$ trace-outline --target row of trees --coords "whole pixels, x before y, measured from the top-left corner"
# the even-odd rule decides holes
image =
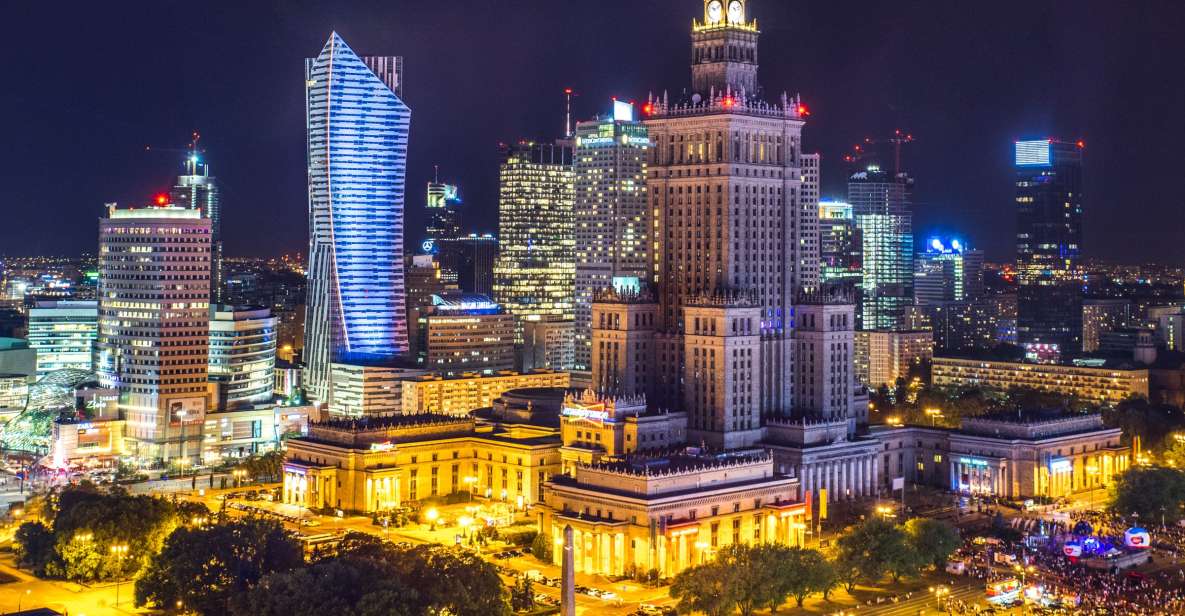
[[[14,545],[18,561],[41,577],[67,579],[79,582],[107,581],[132,577],[141,572],[153,555],[159,552],[167,537],[179,526],[207,521],[211,514],[204,505],[186,502],[176,503],[147,496],[133,496],[119,487],[105,493],[90,485],[69,488],[51,496],[41,509],[41,520],[23,523],[14,534]]]
[[[1142,467],[1136,466],[1118,476],[1110,507],[1116,513],[1123,516],[1133,516],[1144,523],[1161,522],[1172,523],[1182,518],[1185,513],[1185,471],[1176,468],[1160,467]]]
[[[446,613],[458,616],[498,616],[509,614],[508,592],[492,566],[470,551],[436,545],[401,547],[364,533],[348,533],[335,554],[306,563],[300,547],[280,525],[270,520],[248,519],[196,529],[180,529],[170,536],[135,587],[137,605],[148,605],[164,610],[179,608],[202,615],[261,616],[423,616]]]
[[[847,529],[838,542],[838,549],[834,559],[828,560],[819,551],[775,544],[750,546],[734,544],[724,547],[713,561],[684,571],[675,577],[670,590],[671,596],[679,600],[679,613],[702,612],[711,616],[725,616],[738,612],[745,616],[765,608],[774,612],[792,597],[800,608],[809,596],[820,594],[827,600],[831,591],[841,584],[850,592],[858,582],[877,583],[887,574],[897,581],[932,566],[940,568],[961,543],[957,530],[945,522],[927,519],[914,519],[902,526],[877,517]]]

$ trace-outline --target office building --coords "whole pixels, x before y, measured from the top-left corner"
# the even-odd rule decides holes
[[[896,387],[898,379],[908,379],[911,368],[917,367],[933,358],[933,337],[931,331],[857,331],[854,338],[855,350],[855,370],[857,380],[871,390],[886,386],[891,389]]]
[[[1131,300],[1120,298],[1089,298],[1083,300],[1082,311],[1082,351],[1089,353],[1098,351],[1100,347],[1100,340],[1103,333],[1113,331],[1134,324]]]
[[[975,387],[1002,392],[1015,388],[1026,388],[1052,392],[1094,402],[1114,404],[1133,396],[1148,398],[1149,392],[1149,371],[1143,367],[1137,368],[1123,362],[1060,364],[992,360],[971,357],[934,356],[932,366],[932,384],[936,386],[963,387]]]
[[[518,323],[521,330],[522,344],[518,350],[519,354],[518,365],[522,371],[542,370],[570,371],[574,364],[575,332],[575,322],[571,320],[554,320],[530,318]]]
[[[442,269],[442,274],[446,281],[456,285],[462,292],[483,295],[493,295],[493,268],[498,252],[498,239],[491,234],[469,234],[458,238],[436,240],[436,256]]]
[[[571,321],[574,317],[575,238],[574,233],[574,179],[571,148],[565,144],[542,144],[521,142],[512,146],[503,146],[499,180],[499,254],[494,267],[494,299],[515,316],[520,324],[527,319]]]
[[[912,227],[912,205],[913,179],[903,173],[892,174],[871,164],[866,170],[853,174],[848,181],[848,201],[852,206],[857,228],[860,232],[862,247],[862,304],[860,327],[865,330],[904,330],[907,310],[913,303],[914,245]]]
[[[175,185],[170,192],[170,202],[179,207],[198,210],[203,217],[211,220],[211,304],[216,305],[225,301],[225,280],[222,231],[222,206],[220,189],[215,177],[209,174],[209,164],[201,158],[195,147],[191,151],[184,164],[185,173],[177,177]]]
[[[447,280],[446,271],[442,268],[437,256],[429,254],[411,256],[408,260],[406,270],[406,308],[409,337],[409,356],[415,356],[421,351],[419,326],[421,312],[431,306],[434,297],[451,292],[457,292],[458,288],[455,282]]]
[[[1000,336],[1001,320],[996,303],[990,299],[981,298],[973,301],[955,301],[936,303],[924,303],[910,308],[907,326],[909,330],[922,330],[932,332],[935,350],[967,351],[972,350],[988,350],[999,345],[1003,341]]]
[[[1130,448],[1121,444],[1122,431],[1118,428],[1107,428],[1100,414],[1069,414],[1058,412],[1026,410],[964,419],[957,430],[912,426],[877,426],[872,429],[871,438],[883,444],[878,485],[885,490],[891,489],[894,478],[903,478],[910,483],[926,485],[969,496],[994,497],[1017,501],[1032,498],[1069,498],[1113,485],[1117,477],[1130,467],[1133,461]]]
[[[93,348],[98,332],[98,301],[58,300],[40,300],[29,309],[29,326],[28,339],[30,347],[37,352],[37,374],[39,378],[53,371],[65,369],[92,370]]]
[[[653,405],[665,408],[686,408],[690,412],[689,431],[711,446],[743,446],[758,438],[763,417],[790,414],[794,406],[792,380],[792,313],[795,296],[818,272],[817,203],[804,205],[803,188],[806,164],[800,141],[808,110],[801,102],[783,93],[775,103],[765,100],[757,83],[759,29],[749,17],[747,2],[736,0],[726,15],[720,2],[706,3],[703,21],[692,22],[692,89],[681,98],[667,93],[651,96],[642,107],[652,143],[647,185],[652,209],[658,213],[655,242],[659,308],[654,361],[656,368]],[[744,393],[718,407],[723,391],[688,378],[727,358],[710,355],[716,338],[732,353],[734,341],[743,345],[749,371],[743,375]],[[692,333],[697,318],[686,313],[699,311],[700,324],[716,322],[716,334]],[[733,341],[732,315],[753,327]],[[721,304],[710,298],[724,291],[734,295]],[[699,305],[706,296],[714,306]],[[700,342],[684,341],[686,335]]]
[[[119,210],[111,203],[107,217],[100,221],[99,256],[99,322],[94,365],[102,385],[118,390],[120,415],[125,421],[128,453],[142,459],[195,461],[200,454],[201,426],[211,403],[208,387],[208,358],[211,221],[196,210],[169,205]]]
[[[466,415],[473,410],[492,406],[495,400],[509,391],[519,389],[545,389],[558,388],[565,389],[570,386],[570,375],[565,372],[539,370],[525,373],[511,372],[496,373],[491,375],[471,374],[445,377],[436,375],[424,375],[404,382],[402,388],[402,409],[405,414],[434,413],[449,415]]]
[[[277,344],[277,320],[266,307],[220,306],[215,309],[209,327],[209,380],[217,385],[217,409],[226,410],[268,403],[273,400]]]
[[[427,371],[415,366],[413,362],[400,361],[382,365],[368,365],[337,363],[331,365],[331,378],[328,403],[329,417],[336,419],[399,414],[403,412],[403,387],[406,380],[426,375]]]
[[[648,285],[653,282],[653,218],[646,194],[647,155],[651,145],[646,127],[634,118],[634,105],[613,100],[613,113],[606,117],[576,124],[573,162],[575,189],[575,339],[573,371],[586,379],[591,370],[591,323],[593,298],[597,292],[614,287]]]
[[[513,370],[515,363],[514,337],[515,329],[514,317],[486,296],[455,293],[433,295],[431,304],[421,309],[416,330],[420,339],[416,343],[418,365],[435,374],[450,375],[465,373],[492,373]]]
[[[846,202],[829,200],[819,202],[820,283],[825,285],[850,287],[858,290],[862,280],[862,253],[863,247],[861,234],[855,223],[852,206]]]
[[[426,238],[423,245],[427,252],[433,252],[433,245],[440,240],[451,240],[461,236],[462,218],[462,203],[458,186],[435,181],[428,183],[427,190],[426,206],[428,217]]]
[[[409,350],[404,285],[404,192],[410,111],[398,95],[401,61],[397,58],[363,58],[355,54],[335,31],[317,57],[306,61],[306,91],[310,232],[306,328],[304,356],[307,371],[305,385],[313,400],[328,401],[331,366],[336,363],[385,363]]]
[[[983,252],[969,249],[959,239],[944,240],[932,237],[927,244],[926,249],[917,256],[915,263],[914,279],[915,301],[917,305],[938,304],[946,302],[959,302],[975,300],[983,295]]]
[[[1147,309],[1148,319],[1154,326],[1157,343],[1171,351],[1185,351],[1185,310],[1178,306],[1158,306]],[[1086,328],[1084,325],[1084,346]]]
[[[1017,227],[1018,340],[1021,345],[1042,345],[1063,354],[1082,352],[1082,274],[1080,266],[1083,210],[1083,147],[1081,142],[1073,143],[1054,140],[1016,141],[1015,152]]]
[[[30,377],[37,375],[37,351],[31,347],[28,339],[0,337],[0,373],[7,374],[18,374]]]
[[[15,415],[25,409],[29,391],[29,376],[24,374],[0,373],[0,417],[7,421],[9,415]]]

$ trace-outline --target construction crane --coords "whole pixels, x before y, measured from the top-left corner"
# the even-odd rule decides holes
[[[197,175],[197,169],[200,163],[199,155],[204,154],[205,150],[199,148],[199,144],[201,137],[200,132],[195,129],[191,135],[191,140],[186,148],[169,148],[146,145],[144,149],[146,152],[177,153],[181,153],[186,155],[186,171],[188,175]]]
[[[897,128],[890,137],[881,139],[865,138],[863,143],[854,145],[852,153],[844,156],[844,162],[855,163],[873,155],[869,153],[870,146],[883,145],[892,145],[894,153],[894,176],[901,174],[901,146],[914,141],[913,135]]]

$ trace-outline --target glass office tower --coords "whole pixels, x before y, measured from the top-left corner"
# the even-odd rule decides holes
[[[396,93],[400,81],[397,71],[379,69],[402,64],[393,58],[361,58],[334,32],[317,58],[306,60],[306,94],[310,237],[305,345],[306,385],[315,400],[327,400],[330,363],[381,362],[393,360],[408,349],[403,262],[404,196],[410,110]]]
[[[1018,340],[1034,356],[1082,351],[1082,277],[1079,269],[1083,208],[1083,144],[1046,139],[1015,142],[1017,228]]]
[[[874,165],[865,170],[851,175],[848,185],[848,201],[852,206],[857,228],[861,232],[863,259],[861,330],[906,330],[906,312],[913,303],[914,246],[912,228],[912,203],[913,180],[905,173],[891,174]]]
[[[204,218],[211,220],[211,304],[216,305],[224,300],[225,284],[223,269],[223,250],[221,204],[219,185],[214,177],[209,174],[209,166],[195,150],[186,160],[184,174],[177,177],[175,185],[170,192],[170,203],[180,207],[199,210]]]

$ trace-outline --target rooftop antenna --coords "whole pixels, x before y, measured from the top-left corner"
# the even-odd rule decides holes
[[[573,89],[569,87],[564,89],[565,99],[565,138],[571,138],[573,134],[572,127],[572,123],[571,102],[574,94]]]
[[[439,183],[439,165],[434,165],[434,183]]]

